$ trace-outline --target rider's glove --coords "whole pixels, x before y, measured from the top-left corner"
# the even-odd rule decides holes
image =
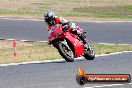
[[[76,28],[72,28],[72,33],[77,35],[77,29]]]
[[[65,33],[67,31],[69,26],[67,25],[62,25],[62,29]]]

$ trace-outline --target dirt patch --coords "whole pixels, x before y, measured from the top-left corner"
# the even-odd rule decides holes
[[[33,6],[31,4],[34,2],[38,2],[41,0],[3,0],[1,1],[0,2],[0,10],[17,10],[21,8],[27,8]]]

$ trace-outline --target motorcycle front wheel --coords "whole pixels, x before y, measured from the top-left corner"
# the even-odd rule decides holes
[[[61,56],[68,62],[73,62],[74,60],[74,55],[72,50],[68,45],[65,39],[64,41],[60,41],[58,44],[58,50]]]

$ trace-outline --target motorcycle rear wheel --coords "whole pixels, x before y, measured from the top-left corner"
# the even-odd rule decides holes
[[[95,53],[93,48],[89,45],[88,44],[88,49],[86,50],[85,51],[84,55],[85,59],[89,60],[93,60],[95,57]]]
[[[73,62],[74,60],[74,55],[72,50],[68,45],[66,41],[62,41],[58,43],[58,50],[61,56],[68,62]]]

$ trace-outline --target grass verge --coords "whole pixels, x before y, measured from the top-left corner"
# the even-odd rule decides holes
[[[58,15],[66,17],[68,16],[71,17],[71,16],[75,18],[77,17],[94,18],[123,18],[132,19],[132,0],[62,0],[27,0],[2,0],[4,1],[0,1],[0,14],[6,14],[6,15],[10,14],[17,16],[15,15],[27,16],[25,15],[32,16],[36,16],[41,18],[43,17],[43,13],[48,10],[52,10],[56,12],[57,14]]]
[[[17,41],[17,49],[16,47],[17,52],[17,56],[15,59],[13,56],[13,52],[14,50],[12,46],[12,41],[0,40],[0,64],[16,63],[21,62],[35,61],[52,60],[62,58],[59,54],[57,50],[52,46],[48,45],[47,43],[35,42],[25,42]],[[111,45],[106,45],[95,43],[92,44],[92,45],[95,50],[96,54],[96,55],[103,54],[109,54],[114,52],[127,51],[132,51],[132,45],[121,45],[117,44]]]

